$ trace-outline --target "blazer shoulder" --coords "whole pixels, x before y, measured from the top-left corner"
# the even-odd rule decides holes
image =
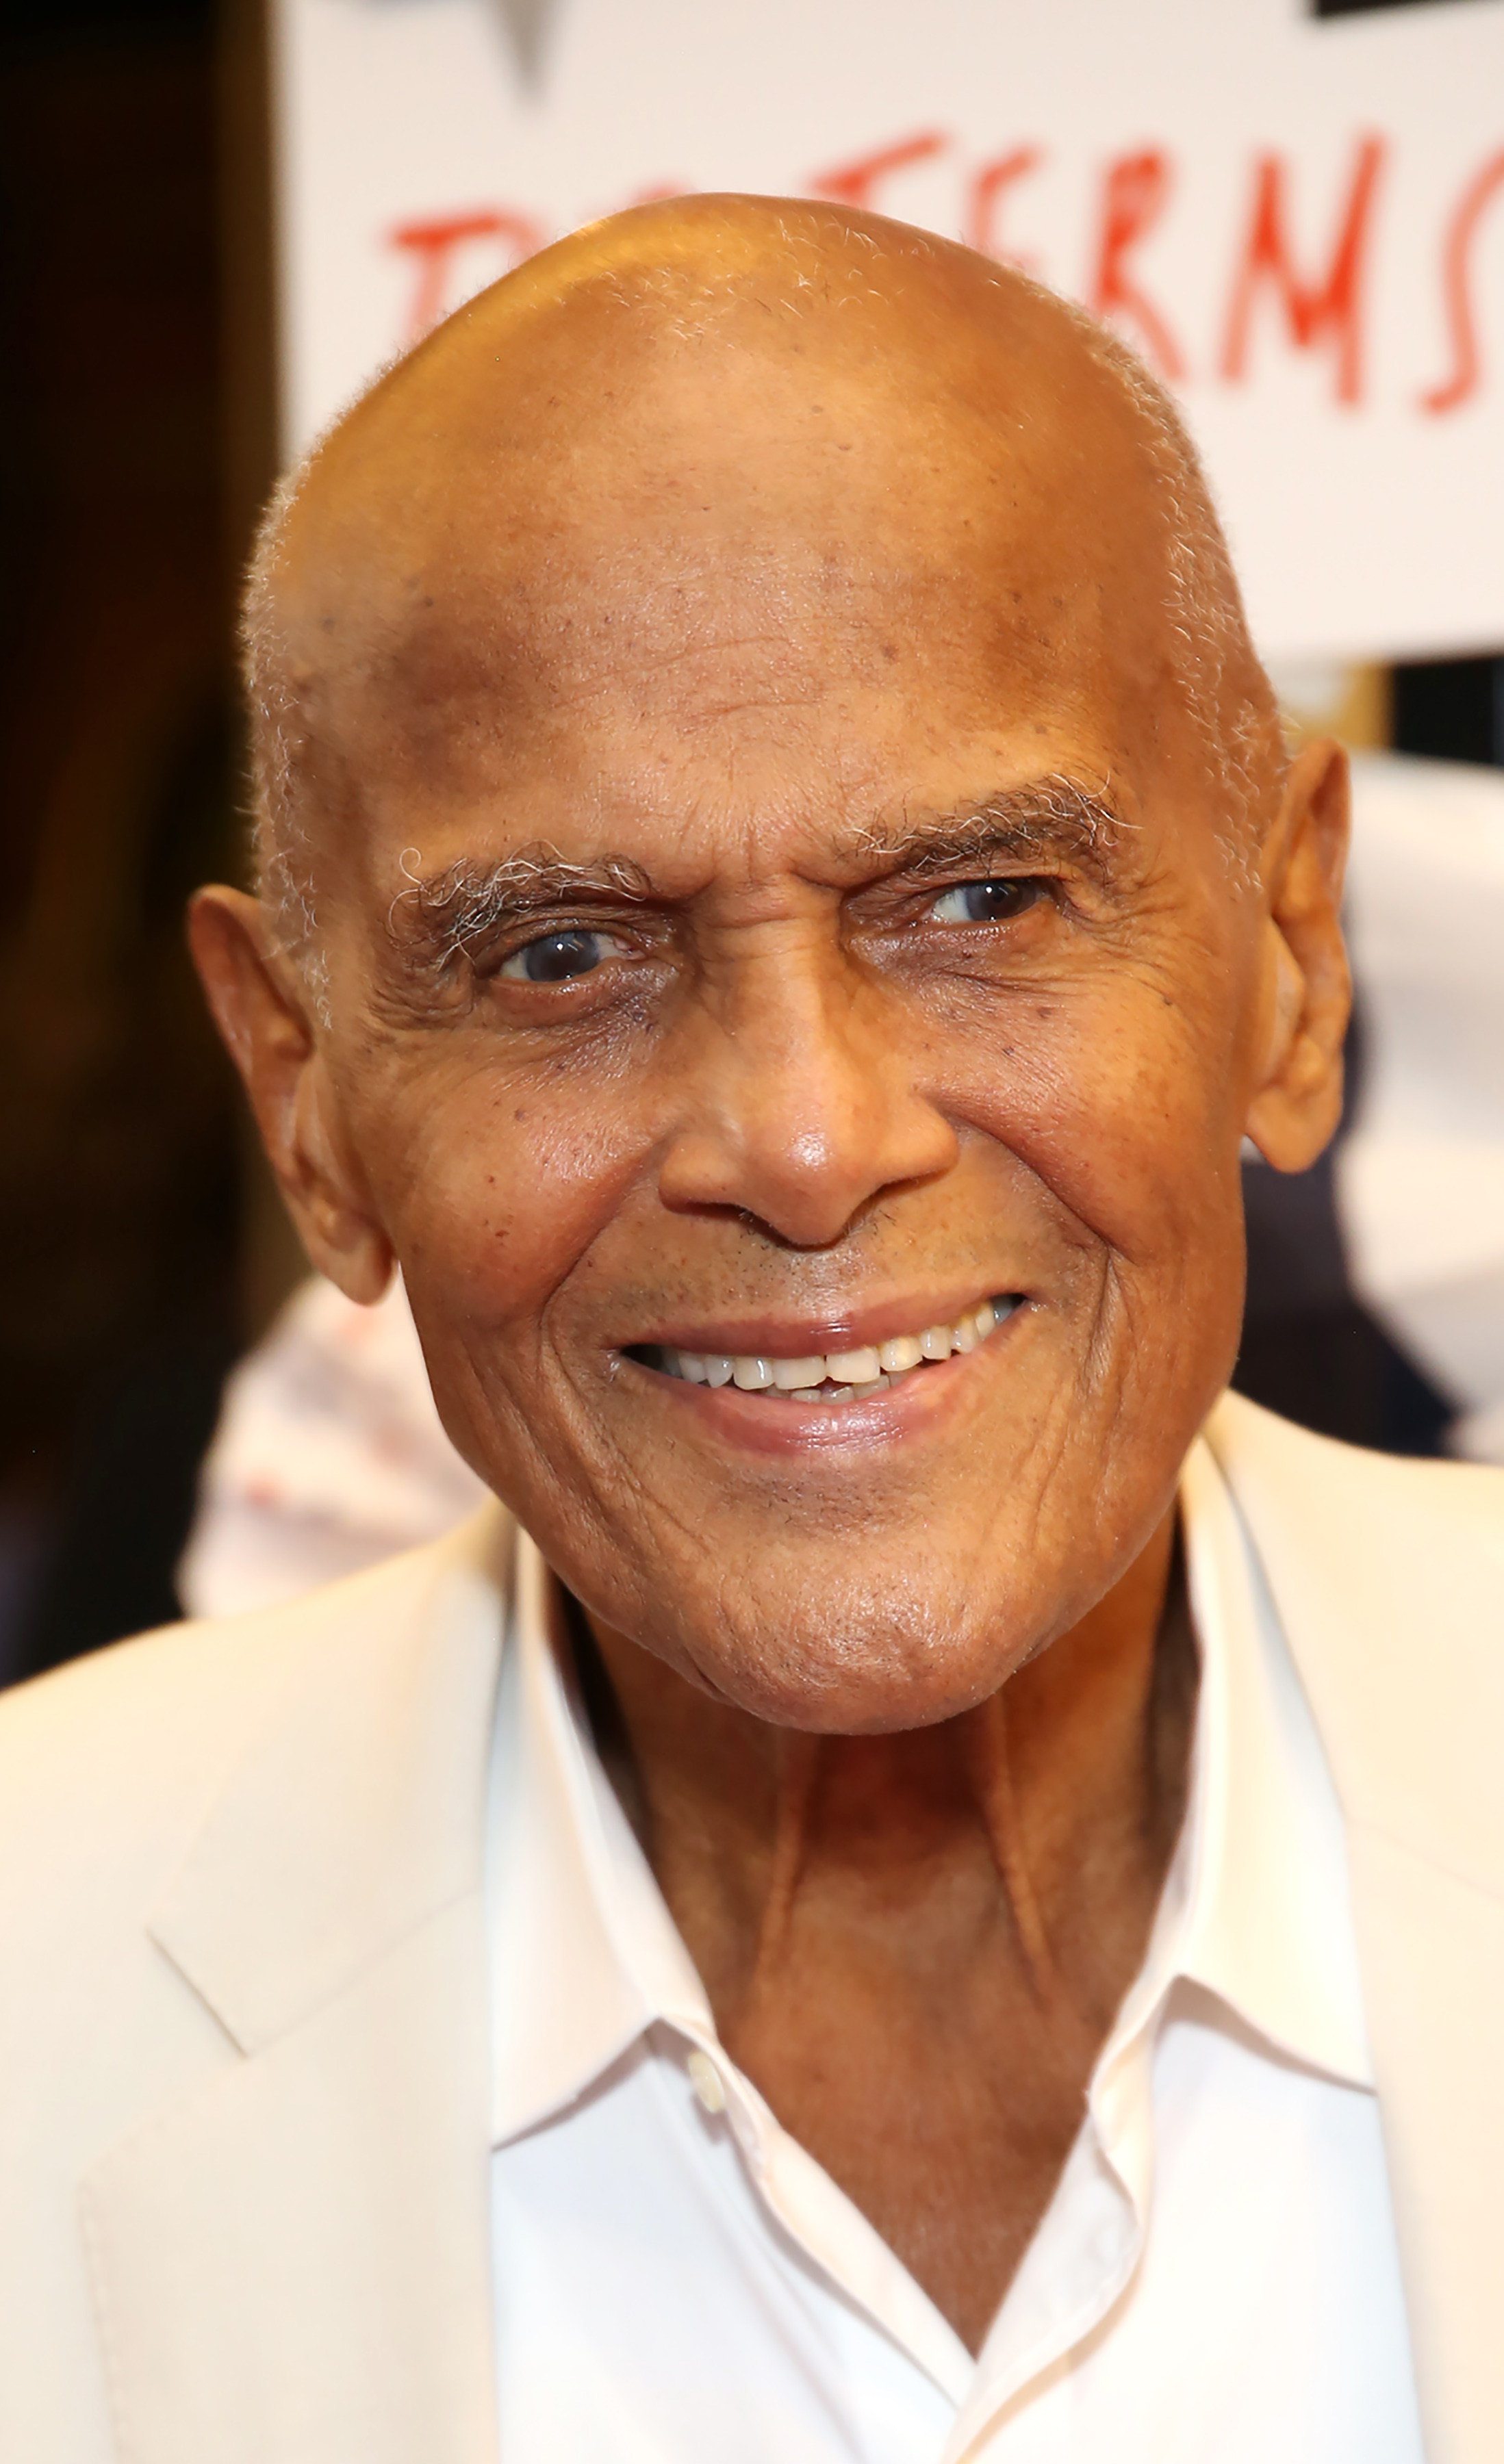
[[[1212,1414],[1205,1432],[1258,1554],[1350,1824],[1362,1822],[1433,1863],[1494,1891],[1504,1887],[1504,1835],[1497,1778],[1504,1745],[1504,1472],[1494,1467],[1385,1457],[1316,1438],[1230,1396]]]
[[[1304,1509],[1311,1521],[1337,1515],[1344,1531],[1366,1526],[1378,1546],[1403,1551],[1447,1528],[1464,1544],[1475,1538],[1488,1557],[1504,1542],[1504,1467],[1445,1459],[1409,1458],[1365,1449],[1309,1431],[1229,1391],[1220,1399],[1206,1424],[1205,1436],[1235,1491],[1282,1492],[1296,1515]]]
[[[357,1652],[379,1659],[382,1640],[421,1625],[425,1602],[456,1561],[492,1561],[505,1518],[493,1507],[449,1536],[273,1609],[181,1623],[112,1645],[0,1695],[0,1933],[19,1893],[31,1905],[75,1878],[91,1890],[108,1889],[110,1875],[169,1870],[249,1747],[321,1671]]]

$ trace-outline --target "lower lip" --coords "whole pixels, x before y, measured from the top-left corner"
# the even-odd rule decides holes
[[[626,1365],[650,1380],[672,1407],[696,1413],[702,1432],[751,1453],[781,1454],[855,1447],[871,1449],[911,1438],[954,1407],[974,1385],[974,1375],[988,1358],[998,1354],[1028,1309],[1018,1306],[975,1351],[904,1373],[898,1383],[871,1397],[843,1403],[801,1404],[764,1391],[747,1392],[729,1384],[714,1389],[630,1362]]]

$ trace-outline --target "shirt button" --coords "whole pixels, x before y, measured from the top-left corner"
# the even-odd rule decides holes
[[[696,2097],[706,2113],[715,2116],[724,2111],[726,2101],[724,2087],[717,2066],[702,2050],[696,2048],[688,2055],[687,2071]]]

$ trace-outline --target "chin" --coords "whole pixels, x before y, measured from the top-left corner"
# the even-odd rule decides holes
[[[966,1711],[997,1690],[1054,1627],[1038,1604],[1008,1601],[955,1600],[939,1606],[915,1581],[896,1585],[764,1582],[741,1596],[721,1596],[712,1625],[693,1627],[695,1648],[686,1654],[702,1683],[739,1708],[773,1726],[817,1733],[850,1735],[889,1733],[936,1725]],[[638,1638],[649,1649],[662,1648],[661,1630]]]

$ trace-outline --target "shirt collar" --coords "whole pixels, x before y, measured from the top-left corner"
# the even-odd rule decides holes
[[[531,1539],[520,1532],[509,1629],[498,1694],[487,1813],[486,1893],[490,1959],[493,2145],[500,2145],[580,2097],[656,2020],[668,2021],[697,2041],[714,2042],[715,2027],[705,1991],[597,1754],[574,1680],[559,1592]]]
[[[1355,2086],[1372,2085],[1348,1897],[1345,1836],[1332,1782],[1261,1569],[1211,1451],[1198,1440],[1182,1473],[1181,1502],[1192,1615],[1202,1661],[1188,1811],[1143,1968],[1123,2007],[1103,2061],[1141,2033],[1179,1977],[1203,1987],[1285,2055]],[[708,2046],[717,2040],[707,1996],[598,1758],[573,1681],[557,1593],[533,1543],[520,1534],[509,1634],[498,1701],[488,1816],[487,1891],[491,1959],[493,2143],[500,2145],[576,2101],[657,2020]]]

